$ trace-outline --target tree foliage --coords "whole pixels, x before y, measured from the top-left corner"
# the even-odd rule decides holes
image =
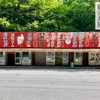
[[[61,32],[76,31],[94,31],[95,29],[95,2],[98,0],[0,0],[0,31],[42,31],[40,32],[45,31],[53,32],[57,31]]]

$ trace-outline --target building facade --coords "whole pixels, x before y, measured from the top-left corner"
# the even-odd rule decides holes
[[[83,67],[92,66],[99,66],[100,64],[100,48],[99,50],[100,44],[100,33],[98,32],[1,32],[0,35],[0,65],[17,66],[21,65],[22,66],[43,66],[47,65],[54,66],[62,66],[69,67],[71,63],[72,62],[73,62],[75,66],[85,66]]]

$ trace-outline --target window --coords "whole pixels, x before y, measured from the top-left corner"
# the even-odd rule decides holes
[[[29,57],[29,52],[24,52],[23,51],[22,56],[24,59],[28,59]]]

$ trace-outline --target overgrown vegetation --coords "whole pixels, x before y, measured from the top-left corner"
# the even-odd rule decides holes
[[[42,31],[48,31],[53,32],[57,31],[61,32],[78,31],[95,31],[95,2],[98,0],[0,0],[0,31]]]

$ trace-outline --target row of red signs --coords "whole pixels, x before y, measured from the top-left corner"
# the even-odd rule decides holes
[[[96,48],[100,47],[100,33],[98,32],[0,32],[0,47],[17,47],[24,48],[28,47],[37,48],[42,48],[40,47],[45,48]]]

